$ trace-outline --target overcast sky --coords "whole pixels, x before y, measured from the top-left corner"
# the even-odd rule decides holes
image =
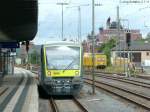
[[[39,15],[38,32],[34,40],[35,43],[40,44],[47,42],[45,41],[50,41],[61,40],[61,6],[56,4],[63,1],[69,3],[69,5],[68,6],[64,6],[64,37],[69,39],[73,39],[77,38],[78,34],[77,32],[78,24],[78,11],[77,7],[73,7],[73,6],[83,5],[85,4],[89,4],[89,6],[82,6],[81,9],[81,14],[82,22],[81,27],[82,25],[82,39],[86,38],[87,34],[91,32],[91,21],[92,23],[91,16],[91,6],[92,0],[39,0]],[[123,19],[128,19],[129,23],[129,28],[132,29],[140,29],[142,34],[144,36],[149,32],[150,28],[150,7],[150,3],[130,4],[125,4],[118,2],[122,0],[95,0],[95,4],[102,4],[102,6],[96,6],[95,9],[95,29],[97,34],[98,32],[98,28],[101,27],[106,27],[106,22],[108,17],[110,16],[112,22],[116,20],[116,8],[118,4],[120,8],[120,18]],[[125,21],[121,23],[126,27],[128,27],[128,25],[127,21]],[[144,1],[142,0],[137,0],[140,1]],[[67,7],[71,7],[73,8],[69,8]]]

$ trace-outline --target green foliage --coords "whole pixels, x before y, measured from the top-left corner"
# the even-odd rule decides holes
[[[34,64],[40,64],[40,56],[35,49],[30,55],[29,53],[29,63]]]
[[[150,39],[150,31],[147,35],[147,39]]]
[[[111,59],[110,61],[111,55],[111,50],[114,46],[115,48],[116,42],[116,40],[112,38],[113,39],[110,39],[107,43],[103,43],[99,49],[99,51],[102,51],[107,57],[107,65],[110,65],[111,63]]]
[[[142,43],[146,42],[144,41],[149,41],[150,43],[150,32],[143,38],[141,38],[134,41],[136,41]]]
[[[122,66],[116,66],[118,67],[114,66],[109,66],[104,69],[100,71],[111,73],[123,73],[124,71],[124,67]]]

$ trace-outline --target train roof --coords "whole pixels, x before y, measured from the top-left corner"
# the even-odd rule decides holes
[[[47,43],[42,45],[44,46],[47,47],[45,46],[58,45],[68,45],[81,46],[81,44],[76,42],[66,41],[52,41],[48,42],[45,42]]]
[[[83,53],[86,55],[92,55],[92,53],[86,52]],[[104,53],[95,53],[93,54],[97,54],[106,55]]]

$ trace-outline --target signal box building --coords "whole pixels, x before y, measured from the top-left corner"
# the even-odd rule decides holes
[[[121,29],[119,33],[119,39],[118,36],[118,30],[116,29],[103,29],[105,30],[101,29],[100,28],[99,33],[97,36],[97,39],[99,43],[104,43],[108,41],[109,39],[113,38],[117,38],[119,40],[120,38],[121,41],[125,41],[125,36],[127,32],[130,32],[131,34],[131,39],[132,41],[142,39],[142,34],[141,36],[140,30],[133,29],[131,30],[125,29]]]
[[[99,28],[99,31],[97,35],[96,34],[95,44],[96,48],[102,44],[102,43],[106,43],[109,40],[113,38],[119,41],[120,40],[121,42],[125,42],[126,40],[126,33],[130,33],[131,37],[130,36],[131,40],[131,41],[138,40],[142,39],[142,33],[141,35],[140,30],[136,29],[129,29],[131,30],[121,27],[123,26],[120,26],[119,37],[118,35],[117,22],[114,21],[106,25],[107,26],[106,29],[102,28]],[[84,51],[89,52],[91,51],[92,45],[92,41],[89,37],[88,39],[89,36],[88,36],[86,41],[83,42]],[[95,51],[97,51],[96,49]]]
[[[115,60],[116,56],[117,57],[124,59],[126,58],[127,60],[127,58],[134,63],[137,67],[146,66],[150,66],[150,43],[148,41],[144,42],[140,42],[134,41],[132,43],[131,41],[131,46],[128,48],[126,44],[127,43],[122,43],[118,44],[114,49],[113,47],[112,54],[112,60]],[[112,62],[112,64],[116,64],[114,63]]]

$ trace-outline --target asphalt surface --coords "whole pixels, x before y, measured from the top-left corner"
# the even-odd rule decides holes
[[[139,106],[127,101],[128,100],[125,100],[115,95],[100,89],[96,89],[96,94],[94,95],[90,94],[92,93],[91,90],[91,84],[90,86],[88,85],[84,85],[84,87],[80,95],[79,99],[80,103],[82,103],[89,111],[90,112],[149,112],[149,111],[144,109],[141,107],[139,107]]]

